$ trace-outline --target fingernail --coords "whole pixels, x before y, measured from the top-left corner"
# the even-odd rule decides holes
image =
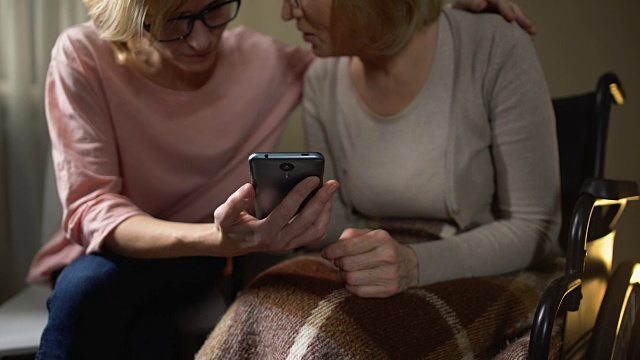
[[[251,184],[247,184],[243,186],[240,194],[242,199],[245,201],[248,201],[250,197],[251,188]]]

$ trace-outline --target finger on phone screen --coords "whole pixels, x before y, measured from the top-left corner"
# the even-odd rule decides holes
[[[284,238],[291,239],[289,248],[292,249],[307,245],[313,242],[323,240],[326,236],[331,215],[332,203],[330,196],[329,201],[325,201],[319,213],[316,213],[313,208],[316,205],[310,205],[310,209],[306,211],[304,210],[293,219],[287,227],[283,230]],[[336,185],[330,184],[324,187],[330,187]],[[329,191],[335,191],[333,190],[329,189]]]
[[[316,189],[320,181],[318,177],[312,176],[303,180],[292,189],[283,200],[267,217],[269,220],[270,225],[279,228],[283,227],[294,217],[303,201],[310,193]]]

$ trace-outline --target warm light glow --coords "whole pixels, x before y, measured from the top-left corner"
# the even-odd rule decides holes
[[[610,92],[613,97],[613,98],[617,105],[621,105],[624,104],[625,99],[616,83],[613,83],[609,85]]]
[[[615,200],[605,199],[598,199],[594,202],[594,206],[611,206],[616,205],[625,206],[626,204],[626,199]]]
[[[622,325],[622,321],[625,314],[625,310],[631,294],[633,290],[633,284],[637,284],[640,279],[640,264],[634,264],[633,269],[629,283],[625,295],[621,309],[622,309],[619,315],[618,323],[616,331],[617,335],[620,331],[620,326]],[[614,345],[615,347],[615,340]]]
[[[640,264],[635,264],[633,272],[631,277],[630,282],[631,283],[635,284],[640,283]]]

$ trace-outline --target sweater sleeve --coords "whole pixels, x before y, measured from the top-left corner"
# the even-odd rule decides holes
[[[503,38],[493,42],[492,54],[488,64],[484,94],[490,117],[492,138],[490,146],[494,169],[496,192],[494,202],[494,220],[443,240],[411,245],[419,257],[420,285],[466,277],[497,275],[522,269],[555,250],[560,224],[560,181],[554,116],[544,76],[531,40],[520,30],[506,24],[495,32]]]
[[[94,59],[88,54],[75,51],[75,45],[61,37],[54,49],[47,76],[45,98],[46,114],[52,146],[52,151],[58,191],[63,207],[63,229],[67,238],[85,247],[87,253],[98,251],[106,237],[123,221],[129,217],[143,212],[126,197],[122,195],[122,181],[119,166],[117,144],[105,98],[98,79],[99,73]]]

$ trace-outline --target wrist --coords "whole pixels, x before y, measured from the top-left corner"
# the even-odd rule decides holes
[[[407,288],[411,288],[419,286],[419,261],[417,255],[415,251],[412,247],[404,245],[407,256],[406,254],[407,269],[408,279]]]
[[[212,223],[212,229],[207,237],[209,242],[208,246],[210,251],[216,252],[213,256],[242,256],[259,250],[255,246],[251,247],[251,241],[249,241],[245,234],[235,234],[227,232],[217,223]]]
[[[175,228],[174,240],[178,248],[184,249],[191,256],[207,256],[222,257],[229,256],[229,250],[223,246],[229,242],[223,242],[222,233],[218,225],[214,223],[202,223],[200,224],[187,224]]]

